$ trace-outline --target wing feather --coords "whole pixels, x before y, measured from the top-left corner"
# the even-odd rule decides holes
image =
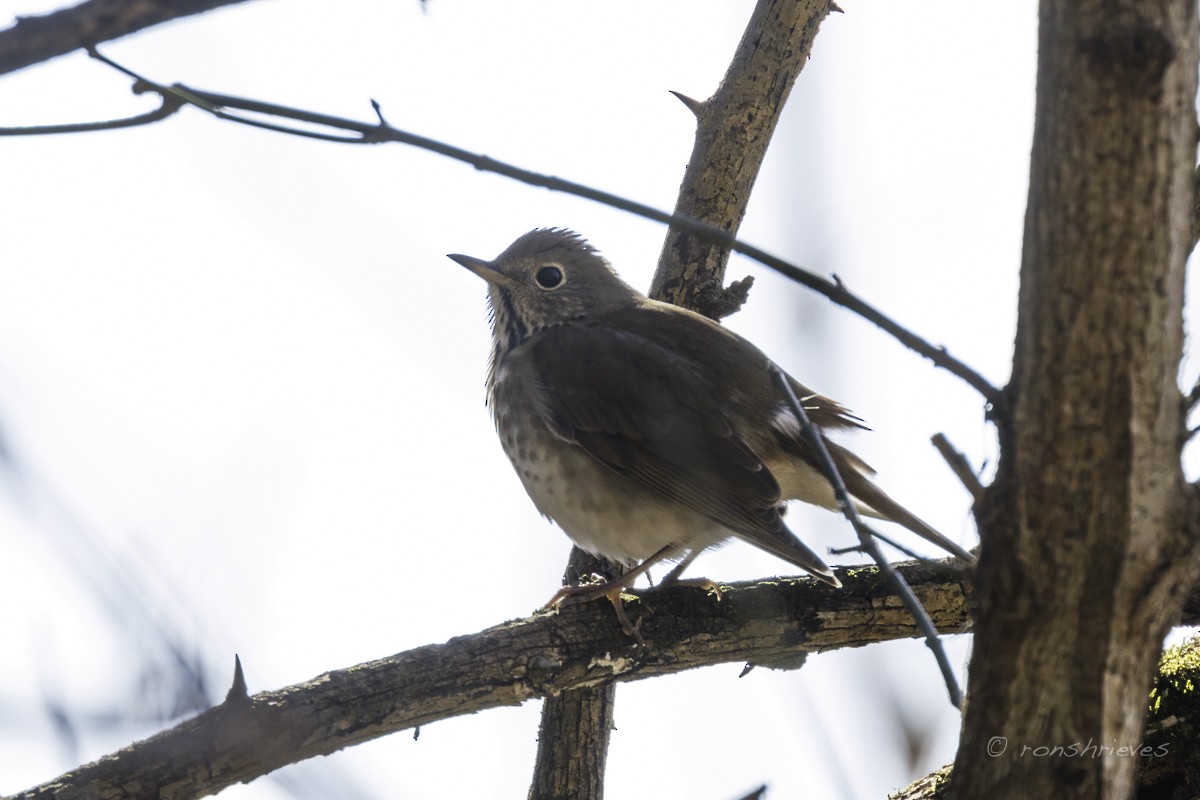
[[[633,328],[593,324],[561,326],[550,336],[529,342],[537,380],[530,393],[543,418],[559,438],[572,442],[608,468],[711,519],[750,542],[823,577],[833,575],[823,561],[788,530],[780,515],[780,486],[764,462],[721,405],[722,394],[712,374],[712,366],[671,350]]]

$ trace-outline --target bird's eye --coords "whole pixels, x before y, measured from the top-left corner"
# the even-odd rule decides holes
[[[543,288],[548,289],[552,289],[556,288],[563,283],[564,277],[562,270],[556,266],[543,266],[536,273],[535,278],[538,284]]]

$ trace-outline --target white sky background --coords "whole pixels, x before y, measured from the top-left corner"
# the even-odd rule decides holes
[[[0,432],[16,467],[0,464],[0,793],[20,790],[170,725],[132,652],[154,624],[176,633],[201,660],[218,700],[240,653],[252,693],[527,615],[555,591],[569,541],[537,515],[501,452],[482,400],[488,339],[482,282],[443,257],[456,251],[490,258],[531,227],[571,226],[590,238],[633,285],[647,288],[665,231],[660,225],[398,145],[355,147],[302,140],[219,122],[191,109],[162,124],[117,132],[0,140],[5,189],[0,193]],[[868,300],[1002,384],[1009,370],[1033,102],[1036,5],[850,1],[824,24],[775,137],[741,236],[819,273],[836,273]],[[151,30],[101,49],[151,78],[369,120],[374,97],[392,125],[670,209],[691,148],[694,120],[668,89],[703,99],[719,82],[752,7],[749,1],[676,4],[435,1],[357,2],[253,2]],[[619,686],[607,786],[610,796],[733,798],[765,781],[772,796],[878,797],[952,758],[959,724],[925,646],[908,642],[816,656],[800,671],[739,674],[740,664]],[[889,492],[954,539],[975,544],[968,497],[927,441],[941,430],[979,466],[995,456],[980,397],[856,317],[737,256],[728,275],[757,277],[748,307],[728,321],[806,383],[847,403],[876,430],[851,438]],[[539,702],[403,732],[224,792],[229,798],[321,797],[524,797],[532,769]],[[123,117],[152,105],[128,93],[129,80],[78,54],[0,78],[0,126]],[[777,574],[789,567],[743,544],[708,553],[690,572],[725,581]],[[788,520],[818,550],[852,543],[852,531],[834,515],[794,508]],[[895,708],[932,738],[917,764],[907,764]],[[47,697],[65,707],[80,740],[70,753],[42,709]],[[112,711],[114,702],[144,723],[97,727],[88,716]],[[965,678],[968,640],[950,639],[951,659]],[[44,13],[59,4],[24,2],[18,13]]]

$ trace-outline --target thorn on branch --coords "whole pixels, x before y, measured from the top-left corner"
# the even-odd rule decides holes
[[[224,702],[229,705],[242,704],[248,702],[249,698],[247,687],[242,667],[239,656],[235,654],[235,671],[232,685],[227,694]]]
[[[703,101],[698,101],[680,92],[669,90],[671,94],[681,101],[696,117],[699,117],[704,106]]]
[[[377,117],[380,126],[385,127],[390,127],[389,123],[386,120],[382,112],[380,103],[374,99],[370,99],[370,103]]]

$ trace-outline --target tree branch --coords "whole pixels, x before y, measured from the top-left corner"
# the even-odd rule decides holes
[[[724,586],[720,600],[692,587],[677,587],[648,593],[629,610],[643,617],[641,629],[650,646],[638,649],[621,631],[606,603],[571,605],[556,614],[543,614],[320,676],[307,682],[250,697],[234,690],[220,707],[6,800],[84,800],[88,798],[157,796],[167,800],[201,797],[299,761],[409,728],[565,691],[653,677],[710,665],[739,662],[776,669],[799,668],[807,654],[920,636],[917,626],[876,567],[837,569],[844,588],[836,591],[809,578],[782,578]],[[908,562],[896,565],[940,630],[969,632],[973,589],[945,562],[926,564]],[[1200,625],[1200,589],[1190,591],[1179,625]]]
[[[675,94],[697,116],[697,134],[674,211],[676,215],[702,220],[721,230],[736,236],[782,108],[799,73],[808,60],[819,25],[831,11],[830,0],[780,0],[757,4],[729,67],[715,94],[703,103]],[[693,237],[684,227],[673,226],[667,234],[649,295],[717,318],[720,311],[728,311],[721,295],[730,248],[726,241]]]
[[[86,46],[91,46],[137,32],[145,28],[178,18],[197,14],[245,0],[88,0],[79,5],[44,15],[18,18],[14,25],[0,32],[0,74],[6,74],[68,53]]]
[[[981,502],[987,489],[981,482],[964,454],[955,448],[943,433],[939,433],[931,437],[931,442],[970,494],[974,503]]]
[[[602,800],[604,793],[604,778],[609,741],[614,722],[615,683],[577,688],[545,697],[539,726],[537,755],[528,800],[567,800],[571,798]]]
[[[649,645],[641,649],[622,633],[606,603],[584,604],[499,625],[481,632],[322,675],[308,682],[249,697],[234,691],[223,704],[173,728],[20,794],[8,800],[80,800],[84,798],[155,796],[169,800],[204,796],[292,763],[412,727],[574,689],[648,678],[731,661],[782,669],[799,667],[806,654],[919,635],[912,619],[876,568],[850,568],[837,571],[845,589],[835,590],[808,578],[783,578],[726,587],[720,600],[698,589],[681,587],[649,592],[629,612],[642,617],[641,631]],[[941,629],[963,631],[969,624],[966,589],[946,566],[897,565]]]
[[[615,698],[615,683],[580,687],[549,695],[544,698],[538,729],[538,746],[528,800],[602,800],[609,743],[613,726]],[[562,579],[563,585],[577,585],[587,576],[597,574],[605,581],[622,574],[620,565],[592,555],[573,546]]]

